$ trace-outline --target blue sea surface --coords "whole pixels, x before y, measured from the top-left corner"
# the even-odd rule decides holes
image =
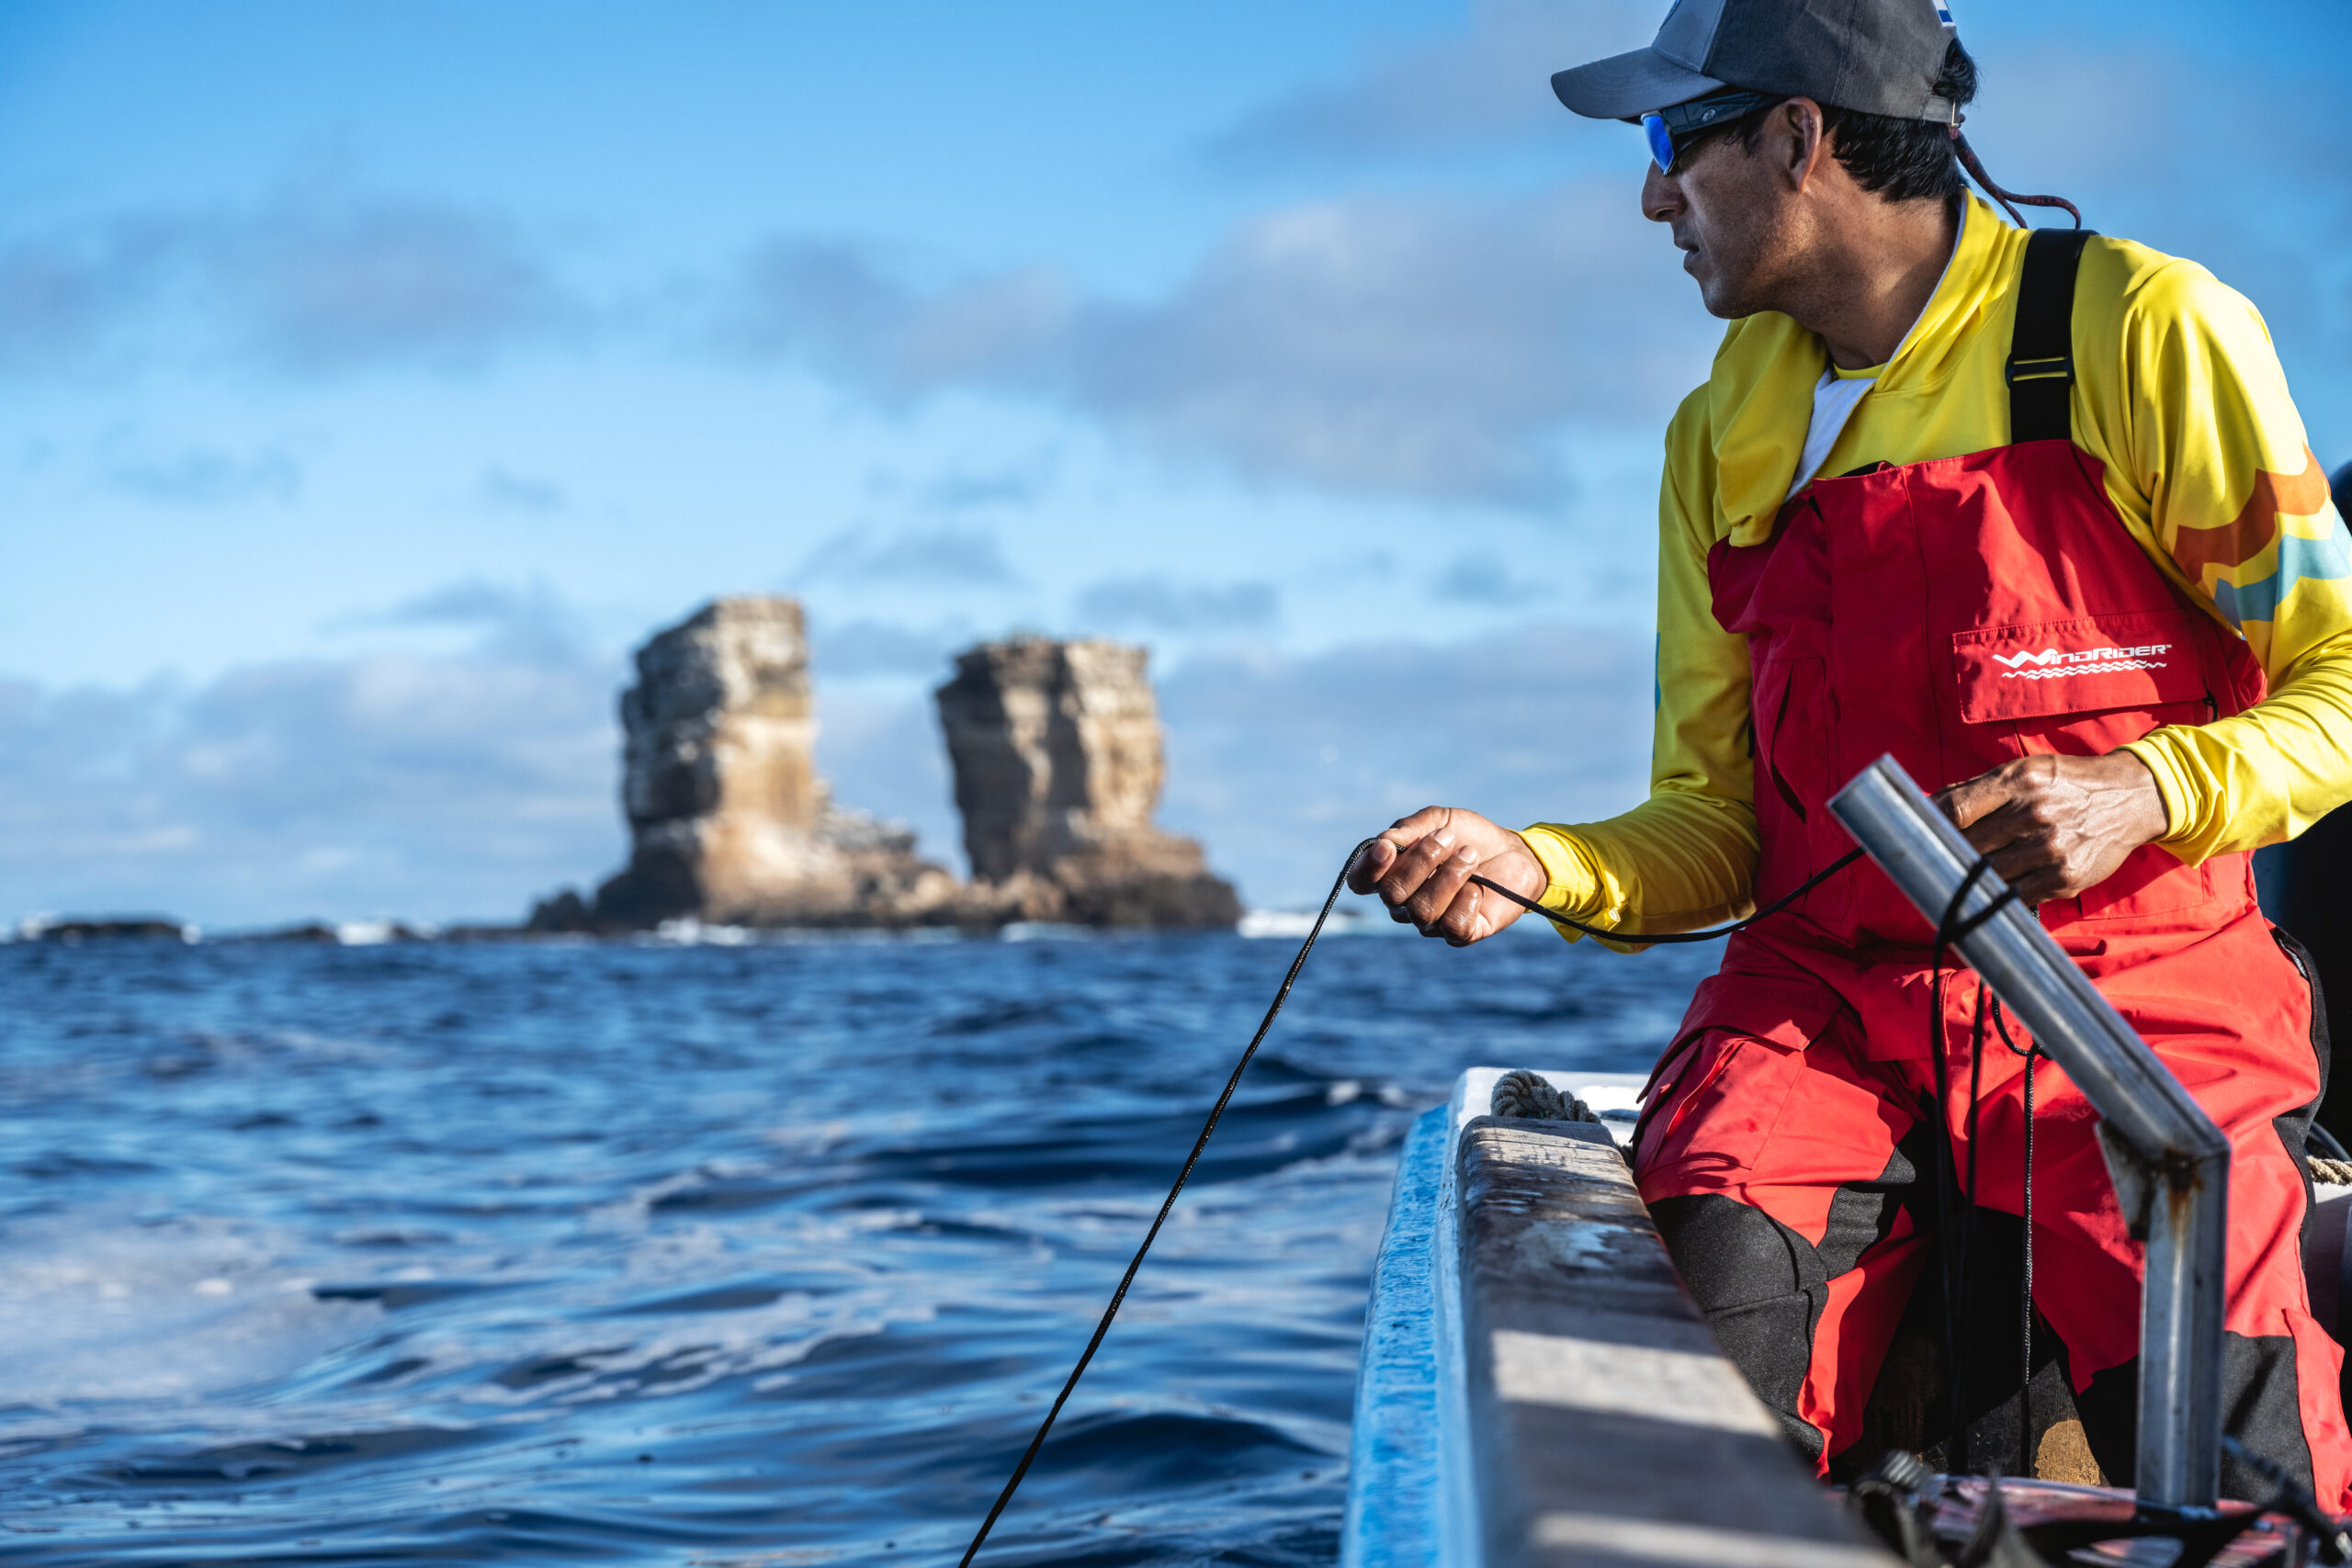
[[[1007,940],[331,946],[123,942],[0,945],[0,1560],[30,1563],[621,1562],[747,1565],[953,1562],[1026,1443],[1296,945],[1222,933]],[[1713,953],[1669,948],[1630,958],[1529,931],[1465,951],[1385,933],[1326,937],[1081,1388],[982,1562],[1322,1563],[1335,1560],[1357,1341],[1396,1156],[1410,1120],[1478,1061],[1624,1070],[1647,1066]]]

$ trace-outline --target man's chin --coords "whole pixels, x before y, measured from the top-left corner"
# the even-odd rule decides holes
[[[1703,306],[1712,316],[1725,320],[1743,319],[1767,308],[1747,297],[1729,281],[1709,269],[1690,268],[1691,275],[1699,288]]]
[[[1694,273],[1694,280],[1698,285],[1703,305],[1710,314],[1721,319],[1734,319],[1752,313],[1722,285],[1720,280]]]

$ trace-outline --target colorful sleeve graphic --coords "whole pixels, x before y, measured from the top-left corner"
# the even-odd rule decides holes
[[[2315,455],[2306,448],[2304,471],[2290,479],[2259,469],[2247,504],[2230,524],[2211,529],[2181,525],[2175,534],[2170,552],[2192,582],[2208,592],[2222,615],[2242,629],[2246,621],[2277,623],[2280,605],[2301,581],[2342,582],[2352,579],[2352,536],[2332,508],[2325,473]]]

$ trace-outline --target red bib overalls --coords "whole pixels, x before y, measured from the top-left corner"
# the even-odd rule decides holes
[[[1983,1424],[1964,1462],[2017,1470],[2024,1061],[1994,1039],[1978,1054],[1979,1090],[1970,1099],[1975,976],[1950,964],[1942,1016],[1931,1022],[1930,925],[1867,860],[1732,941],[1659,1066],[1635,1148],[1640,1186],[1721,1340],[1824,1472],[1849,1449],[1930,1446],[1948,1430],[1940,1348],[1871,1398],[1910,1310],[1909,1350],[1941,1343],[1937,1237],[1937,1138],[1949,1139],[1955,1176],[1974,1175],[1966,1288],[1955,1314],[1965,1416]],[[1715,548],[1709,566],[1718,622],[1750,639],[1759,905],[1782,896],[1853,846],[1825,802],[1882,752],[1932,791],[2032,752],[2101,755],[2155,728],[2236,714],[2263,695],[2263,675],[2245,647],[2173,587],[2128,533],[2101,490],[2099,466],[2067,439],[2071,300],[2081,237],[2047,231],[2029,244],[2012,362],[2012,446],[1815,481],[1786,507],[1769,543]],[[2081,897],[2044,903],[2041,921],[2233,1139],[2224,1411],[2243,1441],[2311,1479],[2324,1506],[2351,1506],[2352,1454],[2338,1393],[2341,1353],[2307,1311],[2299,1239],[2309,1203],[2301,1138],[2324,1086],[2306,981],[2256,907],[2246,855],[2187,865],[2152,844]],[[2142,1247],[2128,1238],[2085,1100],[2047,1059],[2034,1062],[2033,1388],[2027,1441],[2047,1470],[2085,1443],[2110,1483],[2132,1481]],[[2266,1497],[2259,1479],[2225,1465],[2225,1490]],[[1930,1039],[1945,1053],[1941,1103]]]

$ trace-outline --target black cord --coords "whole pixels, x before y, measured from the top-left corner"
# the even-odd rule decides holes
[[[1229,1077],[1149,1228],[1123,1275],[1086,1347],[1070,1371],[1024,1452],[961,1559],[959,1568],[968,1567],[1039,1454],[1053,1424],[1102,1344],[1139,1269],[1255,1055],[1272,1026],[1335,905],[1348,874],[1374,840],[1365,840],[1351,850],[1262,1020]]]
[[[1468,879],[1472,885],[1498,894],[1533,914],[1586,935],[1633,943],[1650,944],[1699,942],[1720,940],[1745,930],[1786,908],[1829,878],[1861,858],[1865,852],[1860,847],[1838,858],[1774,903],[1733,924],[1693,932],[1638,934],[1596,927],[1567,917],[1477,874]]]
[[[1979,186],[2002,205],[2020,230],[2028,227],[2016,204],[2063,209],[2072,216],[2074,229],[2080,230],[2083,222],[2080,211],[2070,200],[2055,196],[2021,194],[2008,191],[1993,180],[1956,124],[1952,123],[1949,131],[1957,157]]]
[[[2035,1066],[2039,1047],[2028,1050],[2024,1069],[2023,1100],[2022,1276],[2020,1308],[2020,1361],[2019,1395],[2020,1474],[2034,1474],[2030,1419],[2034,1302],[2033,1290],[2033,1193]]]
[[[1965,1223],[1956,1224],[1951,1212],[1954,1180],[1947,1113],[1949,1080],[1944,1033],[1945,958],[1951,947],[1983,926],[2017,897],[2015,888],[2005,885],[1976,914],[1963,918],[1961,911],[1969,895],[1993,868],[1988,858],[1981,857],[1971,865],[1947,904],[1938,922],[1931,956],[1931,982],[1928,1033],[1937,1103],[1933,1112],[1937,1123],[1939,1249],[1944,1292],[1945,1366],[1950,1382],[1946,1471],[1955,1474],[1964,1470],[1963,1347],[1956,1326],[1968,1280],[1968,1243],[1974,1225],[1975,1116],[1985,1000],[1981,980],[1972,1032],[1970,1102],[1966,1119],[1971,1144]]]
[[[2023,1126],[2020,1356],[2018,1403],[2020,1474],[2033,1474],[2030,1387],[2032,1374],[2033,1314],[2033,1190],[2036,1085],[2034,1068],[2041,1054],[2031,1041],[2021,1049],[2009,1033],[1998,996],[1992,1002],[1992,1014],[1996,1032],[2005,1047],[2024,1059],[2022,1091]]]
[[[1945,1373],[1949,1382],[1946,1472],[1958,1473],[1960,1469],[1952,1461],[1961,1427],[1961,1409],[1957,1373],[1959,1359],[1956,1321],[1960,1311],[1955,1264],[1957,1227],[1951,1223],[1951,1196],[1956,1179],[1946,1117],[1949,1100],[1949,1068],[1942,1032],[1943,976],[1939,949],[1931,983],[1929,1041],[1934,1102],[1927,1116],[1937,1131],[1931,1145],[1934,1150],[1938,1262],[1944,1305],[1941,1320]]]

